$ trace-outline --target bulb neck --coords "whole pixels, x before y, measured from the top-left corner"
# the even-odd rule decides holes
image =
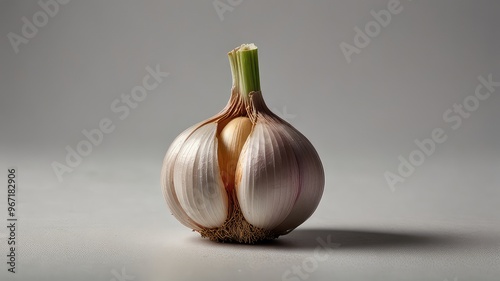
[[[258,60],[258,56],[257,47],[253,44],[244,44],[228,53],[230,63],[233,82],[233,88],[240,96],[244,100],[249,100],[249,93],[256,91],[260,91],[260,84]]]

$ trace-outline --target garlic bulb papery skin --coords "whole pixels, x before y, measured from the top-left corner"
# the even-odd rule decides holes
[[[257,48],[254,44],[244,44],[228,53],[233,80],[232,90],[230,100],[224,109],[216,115],[187,129],[176,138],[169,148],[164,159],[161,175],[162,191],[171,212],[181,223],[213,241],[224,242],[253,243],[273,239],[290,232],[310,217],[320,202],[324,187],[324,170],[318,154],[307,138],[289,124],[270,111],[264,102],[260,88]]]

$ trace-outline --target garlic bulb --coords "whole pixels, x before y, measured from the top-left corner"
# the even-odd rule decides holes
[[[289,232],[301,224],[312,215],[320,201],[324,186],[324,173],[321,161],[316,151],[307,138],[289,124],[271,112],[267,107],[261,95],[258,68],[257,47],[253,44],[245,44],[229,52],[233,83],[231,97],[225,108],[215,116],[184,131],[173,141],[164,158],[161,176],[162,188],[165,199],[172,213],[181,223],[214,241],[227,242],[252,243],[276,238]]]

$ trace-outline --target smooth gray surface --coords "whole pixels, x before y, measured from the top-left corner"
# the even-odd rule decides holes
[[[363,28],[374,19],[370,12],[384,10],[391,1],[232,1],[234,7],[219,17],[212,1],[72,1],[62,6],[16,54],[6,34],[22,34],[23,17],[32,18],[41,8],[36,1],[0,1],[0,164],[3,186],[0,195],[0,280],[407,280],[498,280],[500,265],[500,86],[459,122],[443,119],[443,113],[473,96],[482,76],[500,82],[500,4],[496,1],[401,1],[402,10],[348,62],[340,48],[342,42],[354,45],[355,27]],[[269,106],[312,140],[322,159],[326,174],[326,190],[315,215],[295,231],[271,244],[252,246],[210,243],[181,225],[169,213],[161,195],[159,173],[163,156],[174,137],[186,128],[217,113],[228,101],[231,79],[226,53],[239,44],[253,42],[259,47],[262,92]],[[18,274],[9,274],[6,265],[6,168],[18,167]],[[53,162],[65,163],[66,145],[75,148],[85,137],[81,131],[96,129],[103,118],[109,118],[114,128],[76,167],[59,181],[51,166]],[[397,174],[399,154],[406,159],[418,148],[414,141],[430,138],[435,128],[441,128],[446,137],[414,172],[392,190],[384,177],[386,170]],[[140,84],[155,66],[170,74],[124,117],[110,106]],[[314,251],[328,237],[335,245],[328,250]],[[304,275],[291,272],[297,267]],[[122,270],[129,276],[117,277]]]

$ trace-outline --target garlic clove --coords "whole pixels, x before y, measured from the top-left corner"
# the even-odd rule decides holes
[[[161,182],[163,195],[174,217],[184,225],[192,229],[200,230],[203,228],[191,219],[182,208],[175,192],[173,177],[173,169],[176,157],[177,157],[182,146],[186,140],[199,125],[195,125],[182,132],[173,142],[168,149],[163,162],[161,173]]]
[[[208,123],[193,131],[181,147],[173,167],[173,180],[175,192],[181,207],[192,220],[203,227],[212,228],[222,225],[226,219],[228,214],[228,198],[220,174],[217,149],[218,141],[216,137],[217,129],[217,123]]]
[[[234,179],[237,162],[246,140],[252,129],[253,125],[248,117],[236,117],[226,124],[218,136],[219,144],[219,160],[222,178],[227,190],[230,191],[234,188]]]
[[[322,196],[324,188],[324,170],[318,154],[313,146],[306,137],[291,125],[270,111],[265,102],[260,91],[251,93],[251,101],[254,109],[260,116],[269,121],[269,124],[274,125],[277,130],[281,132],[281,134],[291,145],[299,167],[299,177],[300,181],[299,194],[291,212],[284,221],[273,229],[274,232],[280,234],[286,234],[301,224],[310,217],[317,207]]]
[[[246,220],[251,224],[257,227],[270,230],[282,223],[291,212],[299,192],[299,167],[289,138],[281,132],[278,124],[259,115],[256,123],[243,148],[237,165],[235,182],[237,198],[242,212]]]
[[[287,124],[286,129],[287,132],[293,140],[293,149],[298,161],[299,168],[300,188],[300,193],[291,212],[285,220],[273,230],[278,233],[287,233],[306,221],[315,211],[319,203],[323,193],[325,181],[324,170],[321,161],[317,152],[308,139],[301,133],[290,125]]]

